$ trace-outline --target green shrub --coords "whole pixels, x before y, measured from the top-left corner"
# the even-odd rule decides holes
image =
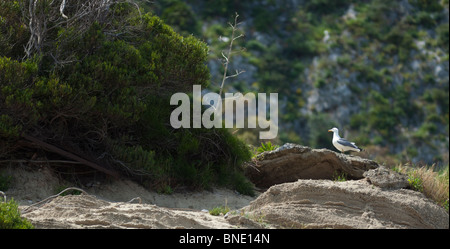
[[[181,32],[183,34],[190,34],[199,35],[201,26],[198,21],[196,16],[189,5],[182,1],[167,1],[162,8],[162,12],[160,15],[163,20],[169,25],[177,30],[177,32]]]
[[[238,193],[245,195],[251,196],[255,196],[254,187],[254,185],[247,179],[246,179],[244,175],[237,171],[233,171],[231,177],[231,184]]]
[[[230,209],[228,207],[224,206],[219,206],[221,207],[216,207],[210,210],[209,213],[214,216],[219,216],[220,214],[224,215],[230,211]]]
[[[20,6],[19,1],[8,1],[2,0],[0,3],[0,54],[10,58],[17,59],[21,58],[20,54],[22,53],[25,46],[28,40],[29,31],[26,25],[23,25],[21,18],[21,10]]]
[[[162,192],[171,192],[177,186],[186,185],[196,188],[207,188],[217,182],[221,182],[230,187],[242,188],[246,179],[234,176],[242,173],[241,164],[252,157],[246,145],[234,137],[225,129],[173,129],[169,123],[171,111],[176,107],[170,105],[170,96],[177,92],[191,93],[193,84],[205,87],[209,84],[210,75],[206,64],[208,49],[206,44],[192,36],[182,37],[159,18],[149,13],[140,14],[133,4],[122,2],[111,7],[107,20],[98,20],[88,24],[82,21],[60,26],[50,17],[44,17],[47,25],[54,30],[43,37],[46,44],[29,59],[17,60],[13,58],[24,58],[23,51],[9,59],[7,52],[0,51],[0,158],[20,157],[21,151],[15,151],[20,134],[31,134],[41,140],[63,149],[67,149],[87,158],[96,158],[99,163],[129,175]],[[1,14],[2,18],[12,19],[20,23],[16,28],[26,24],[21,14],[26,12],[18,11],[5,15]],[[57,61],[69,58],[69,62],[62,64]],[[51,153],[46,153],[45,157],[50,158],[55,156]],[[229,180],[220,181],[223,177]]]
[[[0,202],[0,229],[31,229],[35,227],[26,219],[24,218],[21,218],[19,209],[18,208],[18,204],[12,199],[8,202]]]
[[[413,170],[408,173],[408,182],[411,188],[412,189],[421,192],[423,192],[423,182],[422,180],[415,170]]]

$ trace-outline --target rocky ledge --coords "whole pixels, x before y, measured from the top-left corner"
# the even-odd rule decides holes
[[[344,175],[346,179],[355,180],[364,178],[363,174],[370,169],[375,169],[379,167],[377,162],[356,156],[352,156],[334,152],[327,149],[313,149],[309,147],[288,143],[273,151],[261,153],[250,163],[246,169],[246,174],[249,178],[257,187],[266,188],[278,184],[297,181],[299,179],[332,179],[339,175]]]

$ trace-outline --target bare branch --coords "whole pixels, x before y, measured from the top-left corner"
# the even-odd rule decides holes
[[[236,77],[245,72],[244,70],[238,70],[240,71],[236,70],[236,73],[232,75],[226,76],[227,79],[230,78]]]
[[[232,39],[233,41],[238,39],[242,37],[244,37],[244,35],[242,34]]]
[[[223,50],[222,53],[221,53],[226,62],[227,64],[229,60],[228,59],[223,53]]]
[[[63,18],[64,17],[65,19],[69,19],[68,18],[64,13],[64,10],[66,2],[66,0],[63,0],[60,7],[60,12]]]
[[[233,55],[233,45],[234,41],[245,36],[242,34],[236,36],[236,31],[238,31],[238,25],[242,23],[238,23],[238,17],[239,17],[238,13],[235,13],[235,15],[234,24],[230,23],[227,23],[231,26],[232,30],[232,33],[229,46],[226,55],[225,55],[222,50],[222,55],[225,59],[224,66],[224,73],[222,78],[222,82],[220,87],[219,96],[223,95],[222,94],[223,88],[225,81],[229,78],[236,77],[240,74],[244,72],[243,70],[239,71],[236,70],[236,73],[233,75],[228,75],[228,68],[231,58],[232,53]]]
[[[86,195],[90,195],[87,192],[82,189],[74,187],[70,187],[63,190],[59,193],[55,195],[50,196],[44,199],[25,208],[21,213],[24,214],[32,211],[34,211],[29,209],[34,208],[38,208],[40,207],[35,207],[44,204],[66,192],[71,190],[75,190],[80,192]]]

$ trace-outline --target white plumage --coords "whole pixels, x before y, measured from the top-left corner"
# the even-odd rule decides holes
[[[333,144],[336,148],[337,149],[342,152],[349,151],[354,151],[359,152],[363,150],[356,146],[354,142],[350,142],[339,136],[339,130],[335,127],[331,129],[327,131],[329,132],[333,132],[333,137],[332,142]]]

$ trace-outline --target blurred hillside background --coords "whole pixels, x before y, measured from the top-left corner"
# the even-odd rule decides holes
[[[432,170],[444,171],[445,194],[441,202],[448,202],[449,122],[449,27],[448,0],[357,1],[329,0],[300,1],[296,0],[264,1],[132,0],[56,0],[0,0],[0,167],[51,165],[62,176],[77,181],[88,169],[97,178],[95,169],[112,176],[123,174],[160,193],[171,193],[179,189],[208,189],[216,185],[229,187],[243,194],[254,195],[254,187],[244,175],[246,164],[257,153],[290,142],[317,148],[333,149],[328,129],[338,126],[341,135],[365,149],[360,155],[391,167],[399,165],[432,166]],[[234,37],[244,36],[235,40],[228,70],[229,75],[238,70],[246,72],[227,80],[223,93],[279,93],[278,137],[272,141],[259,141],[259,129],[176,129],[170,125],[170,116],[175,107],[169,104],[170,96],[177,92],[190,93],[193,85],[201,85],[203,90],[219,93],[224,73],[222,52],[229,47],[232,31],[229,23],[234,23],[236,12],[241,23]]]
[[[234,51],[244,50],[240,53],[234,54],[230,66],[230,71],[243,70],[247,72],[227,81],[224,92],[279,93],[280,109],[278,138],[271,142],[278,144],[293,142],[313,147],[334,149],[331,143],[331,134],[326,131],[335,126],[340,128],[340,134],[366,149],[366,156],[390,165],[407,162],[444,165],[449,163],[449,0],[403,0],[399,1],[377,0],[356,1],[352,0],[313,0],[309,1],[293,0],[254,0],[242,1],[234,0],[210,1],[186,0],[140,1],[145,10],[151,11],[184,36],[193,35],[209,45],[208,67],[211,73],[210,91],[218,92],[223,72],[221,52],[227,48],[231,34],[229,23],[233,21],[235,13],[239,13],[240,31],[246,37],[236,40]],[[249,144],[260,145],[257,129],[239,129],[235,134]]]

